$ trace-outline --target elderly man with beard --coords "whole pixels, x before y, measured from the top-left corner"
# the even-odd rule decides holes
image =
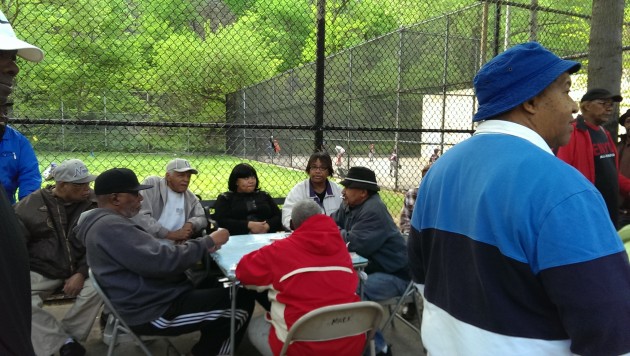
[[[113,168],[102,173],[97,177],[94,188],[98,202],[98,208],[84,214],[77,228],[79,236],[85,241],[88,263],[100,285],[126,323],[138,334],[172,336],[198,331],[202,334],[190,352],[194,355],[214,355],[230,353],[231,294],[228,288],[195,288],[183,273],[208,253],[217,251],[229,238],[229,232],[223,228],[201,238],[192,239],[180,244],[164,244],[131,220],[140,211],[143,198],[138,192],[152,187],[140,184],[134,172],[125,168]],[[253,293],[244,290],[237,293],[235,315],[237,327],[235,345],[241,340],[248,325],[254,306]]]

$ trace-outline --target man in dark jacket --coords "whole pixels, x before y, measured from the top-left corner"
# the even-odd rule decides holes
[[[78,235],[85,243],[90,267],[99,284],[123,319],[139,335],[162,335],[171,336],[200,331],[201,336],[190,352],[194,355],[230,354],[230,323],[233,310],[236,324],[235,345],[242,339],[254,307],[254,296],[249,291],[239,291],[234,298],[235,308],[231,309],[230,289],[218,287],[196,289],[183,272],[192,266],[209,252],[215,252],[228,241],[229,231],[221,229],[201,238],[191,239],[181,244],[164,244],[131,220],[140,211],[143,198],[138,192],[152,187],[148,185],[140,185],[134,172],[125,168],[113,168],[100,174],[94,183],[98,202],[98,208],[83,214],[77,228]]]
[[[370,169],[363,167],[352,167],[344,180],[339,183],[345,188],[341,191],[343,201],[339,209],[332,216],[340,229],[341,234],[348,246],[348,250],[356,253],[368,259],[369,263],[365,271],[369,275],[364,287],[364,296],[367,300],[380,301],[385,300],[402,295],[409,283],[410,277],[405,241],[378,193],[380,189],[377,184],[375,173]],[[377,353],[386,355],[391,353],[380,333],[376,333],[375,340]]]
[[[59,349],[61,356],[85,355],[85,349],[77,342],[86,340],[102,302],[88,279],[88,270],[84,245],[76,236],[73,230],[81,214],[96,207],[96,198],[89,185],[97,177],[90,174],[83,162],[77,159],[63,161],[52,173],[55,183],[34,192],[13,207],[21,223],[26,240],[30,263],[32,318],[32,342],[37,355],[52,355]],[[77,297],[74,303],[60,322],[43,307],[43,300],[60,288],[67,296]]]

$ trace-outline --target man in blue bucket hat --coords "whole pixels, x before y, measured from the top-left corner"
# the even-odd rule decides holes
[[[473,80],[479,107],[472,120],[479,123],[473,137],[453,147],[434,163],[420,186],[408,241],[409,262],[414,279],[421,285],[425,299],[422,329],[423,342],[429,353],[452,355],[464,354],[513,355],[623,354],[630,352],[630,264],[600,194],[582,174],[554,156],[551,150],[567,143],[572,131],[573,114],[577,112],[577,105],[569,96],[571,83],[570,74],[581,68],[579,63],[562,59],[537,43],[531,42],[512,47],[483,66]]]

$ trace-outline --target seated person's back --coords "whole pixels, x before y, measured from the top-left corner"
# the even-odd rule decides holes
[[[289,237],[262,248],[243,257],[237,266],[236,275],[243,285],[261,291],[268,290],[272,306],[268,316],[271,320],[272,329],[267,340],[274,354],[279,353],[289,329],[302,315],[320,307],[358,301],[359,297],[355,293],[358,283],[358,277],[352,266],[352,261],[337,227],[332,218],[321,214],[321,209],[318,204],[311,200],[302,200],[295,205],[292,215],[293,228],[297,228]],[[290,354],[303,355],[360,355],[365,341],[364,335],[325,342],[295,342],[289,349]]]

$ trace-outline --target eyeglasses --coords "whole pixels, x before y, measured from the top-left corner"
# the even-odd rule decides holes
[[[612,107],[614,103],[612,102],[614,101],[597,100],[593,100],[597,103],[605,107]]]
[[[310,170],[317,171],[328,171],[329,169],[329,167],[321,166],[312,166],[311,165]]]

